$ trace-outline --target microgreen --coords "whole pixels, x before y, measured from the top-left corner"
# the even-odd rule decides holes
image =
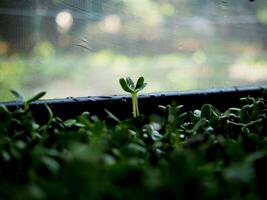
[[[132,105],[133,113],[133,117],[135,117],[139,116],[138,98],[138,92],[142,90],[146,87],[147,83],[144,83],[144,77],[139,77],[135,85],[133,81],[130,77],[125,78],[127,79],[121,78],[119,81],[121,86],[124,91],[130,93],[132,98]]]
[[[35,121],[35,116],[32,112],[29,104],[43,96],[43,91],[26,101],[21,93],[13,91],[14,96],[24,102],[24,107],[11,110],[6,106],[0,103],[0,199],[126,199],[179,199],[266,199],[267,155],[267,101],[263,98],[247,97],[241,98],[240,106],[230,107],[222,112],[216,109],[215,105],[205,104],[193,110],[186,110],[186,106],[173,104],[159,106],[158,114],[149,113],[128,119],[120,119],[105,108],[107,118],[103,119],[86,111],[79,116],[63,120],[56,116],[52,109],[46,106],[47,121],[40,124]],[[133,93],[144,84],[142,78],[136,85],[129,79],[124,79],[123,84],[128,86],[123,89]],[[108,123],[108,118],[117,123]]]
[[[16,90],[10,90],[11,94],[13,94],[16,99],[23,102],[24,104],[25,111],[26,110],[30,109],[29,108],[30,103],[36,101],[40,99],[44,96],[45,96],[46,92],[44,91],[38,93],[32,97],[28,99],[25,99],[25,96],[20,92]]]

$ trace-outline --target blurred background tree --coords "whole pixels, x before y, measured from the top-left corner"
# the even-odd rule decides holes
[[[1,0],[0,13],[1,26],[0,33],[0,100],[9,100],[8,90],[12,88],[19,89],[29,94],[41,90],[47,90],[50,98],[56,97],[97,95],[120,93],[120,86],[116,84],[119,77],[129,75],[136,77],[143,74],[151,85],[147,88],[146,92],[196,89],[212,87],[220,87],[241,85],[262,84],[267,84],[267,63],[266,59],[267,43],[267,4],[265,0],[250,1],[238,0],[234,1],[224,0],[204,1],[186,0],[50,0],[45,1],[37,0],[25,0],[17,1]]]

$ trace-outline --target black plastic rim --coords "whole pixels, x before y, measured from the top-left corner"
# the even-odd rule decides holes
[[[207,103],[213,104],[217,108],[222,111],[230,106],[238,106],[240,103],[239,98],[249,96],[258,97],[262,95],[264,90],[267,86],[251,86],[249,87],[237,87],[213,89],[199,90],[180,92],[168,92],[144,94],[139,95],[139,107],[141,113],[146,114],[159,113],[158,105],[166,105],[174,102],[178,105],[184,105],[186,110],[199,108],[202,104]],[[61,99],[41,100],[31,103],[30,108],[38,120],[47,120],[47,111],[44,105],[48,105],[52,110],[55,116],[57,116],[63,119],[71,118],[80,115],[84,110],[104,118],[107,115],[104,110],[107,109],[119,117],[124,118],[131,117],[131,97],[128,95],[116,95],[110,96],[81,97],[77,98],[72,97]],[[22,106],[21,102],[14,101],[12,102],[3,102],[11,110],[16,108]]]

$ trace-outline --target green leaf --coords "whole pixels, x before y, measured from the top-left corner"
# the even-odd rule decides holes
[[[254,177],[254,171],[251,165],[248,165],[247,163],[244,163],[240,164],[235,164],[225,169],[227,170],[224,171],[224,175],[227,181],[228,179],[230,182],[239,181],[243,183],[243,182],[247,182],[248,183],[252,181]]]
[[[178,119],[179,123],[179,124],[183,123],[186,119],[188,115],[186,112],[183,113],[178,116],[179,121]]]
[[[141,87],[144,83],[144,77],[139,77],[139,78],[136,84],[135,90],[136,90]]]
[[[118,118],[112,113],[106,109],[104,111],[108,114],[108,118],[109,117],[115,121],[119,123],[122,122],[118,119],[120,118]]]
[[[201,111],[199,110],[194,110],[193,115],[196,119],[200,119],[201,115]]]
[[[243,133],[249,134],[250,132],[250,130],[245,126],[244,125],[241,129]]]
[[[133,91],[134,90],[130,89],[126,82],[124,78],[121,78],[119,81],[121,86],[123,90],[129,93],[132,93]]]
[[[56,125],[63,129],[65,128],[65,124],[64,123],[59,117],[54,117],[56,118],[53,118],[52,122],[56,124],[54,125]]]
[[[247,122],[249,120],[250,116],[250,111],[251,109],[249,105],[246,105],[242,107],[239,113],[240,119],[243,121]]]
[[[6,114],[10,114],[10,113],[6,106],[2,104],[0,104],[0,115]]]
[[[160,110],[165,112],[167,109],[167,107],[162,105],[158,105],[158,107]]]
[[[135,155],[137,156],[141,156],[145,154],[146,152],[146,148],[141,146],[141,145],[134,143],[129,143],[125,149],[124,150],[127,155],[131,156]]]
[[[31,98],[26,101],[28,103],[32,103],[30,102],[36,101],[43,97],[46,93],[47,92],[43,91],[41,92],[40,92]]]
[[[147,83],[142,83],[144,84],[135,90],[137,92],[138,92],[142,90],[146,87]]]
[[[10,91],[17,100],[19,100],[24,101],[25,99],[24,95],[20,92],[16,90],[11,89]]]
[[[11,114],[5,105],[0,104],[0,135],[1,133],[2,135],[1,130],[5,129],[10,125],[12,117],[11,118]]]
[[[202,118],[203,119],[201,119],[194,125],[193,130],[193,131],[197,131],[201,128],[207,124],[207,120]]]
[[[71,127],[72,126],[77,122],[76,119],[69,119],[65,121],[64,120],[64,125],[67,127]]]
[[[22,150],[23,149],[26,147],[26,142],[25,142],[21,140],[20,140],[16,142],[15,145],[18,149]]]
[[[128,86],[131,90],[134,90],[135,89],[135,85],[133,81],[130,77],[127,77],[126,80],[126,82]]]
[[[48,112],[48,124],[50,124],[52,122],[53,118],[53,113],[49,106],[46,104],[45,105],[45,106]]]
[[[59,169],[60,167],[59,163],[55,160],[47,156],[44,156],[42,159],[42,161],[46,166],[52,173],[56,173]]]
[[[185,106],[182,105],[177,106],[175,108],[175,112],[177,113]]]
[[[144,130],[145,133],[149,133],[148,134],[151,138],[153,141],[157,141],[161,139],[162,137],[162,135],[156,130],[155,130],[153,126],[149,124],[150,125],[145,125]]]
[[[84,111],[81,115],[81,116],[86,118],[89,119],[90,115],[91,114],[87,111]]]
[[[208,104],[204,104],[201,108],[201,118],[204,118],[209,119],[211,115],[212,109],[212,105]]]
[[[7,151],[3,150],[2,149],[1,155],[2,153],[1,157],[2,155],[3,160],[7,162],[11,160],[11,156]]]

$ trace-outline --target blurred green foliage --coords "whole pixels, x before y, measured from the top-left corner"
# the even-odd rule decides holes
[[[121,93],[119,85],[105,84],[108,82],[115,82],[119,77],[128,75],[137,78],[137,74],[143,74],[152,85],[144,91],[148,92],[161,91],[167,90],[172,91],[178,90],[201,89],[215,86],[222,87],[252,83],[265,83],[267,72],[265,56],[259,57],[244,56],[234,61],[232,69],[225,68],[223,64],[217,64],[219,57],[207,57],[203,64],[203,52],[197,52],[190,55],[181,55],[173,54],[156,56],[138,56],[132,57],[110,51],[102,51],[81,56],[55,55],[55,56],[38,59],[38,57],[31,58],[27,58],[20,56],[13,56],[9,58],[2,58],[0,64],[0,101],[11,100],[11,97],[8,92],[11,89],[23,90],[28,95],[33,92],[37,92],[41,88],[48,91],[48,98],[59,97],[64,97],[72,95],[77,96],[112,94],[117,94]],[[106,80],[102,84],[100,80]],[[47,56],[41,55],[39,51],[39,56]],[[205,64],[205,69],[202,68]]]
[[[266,0],[258,0],[253,2],[240,0],[234,1],[211,1],[205,0],[197,2],[193,0],[181,0],[177,1],[167,0],[145,0],[141,2],[132,0],[126,1],[106,0],[67,0],[29,1],[13,2],[2,0],[0,10],[1,23],[0,34],[0,101],[11,100],[8,92],[11,88],[22,90],[27,94],[41,90],[48,91],[48,98],[72,96],[105,95],[119,93],[119,87],[112,84],[102,84],[102,80],[109,82],[116,82],[117,78],[129,75],[136,78],[141,75],[146,76],[152,87],[146,92],[183,90],[267,83],[266,52],[267,41],[266,36],[267,28],[265,12],[267,5]],[[73,23],[69,29],[60,28],[56,19],[62,11],[73,17]],[[61,18],[61,26],[69,22]]]
[[[266,199],[267,135],[267,115],[266,94],[261,98],[245,97],[241,99],[241,106],[229,108],[225,111],[221,112],[209,104],[204,104],[200,109],[185,111],[182,105],[178,106],[170,105],[160,106],[161,114],[157,115],[142,115],[134,118],[118,120],[111,116],[101,119],[86,112],[73,119],[62,120],[54,115],[47,105],[47,121],[39,124],[34,118],[43,116],[34,116],[29,109],[29,103],[43,96],[43,92],[25,101],[24,107],[10,111],[4,105],[0,105],[0,198],[16,200],[40,199],[90,199],[94,200],[109,199],[193,199],[230,199],[237,200]]]

